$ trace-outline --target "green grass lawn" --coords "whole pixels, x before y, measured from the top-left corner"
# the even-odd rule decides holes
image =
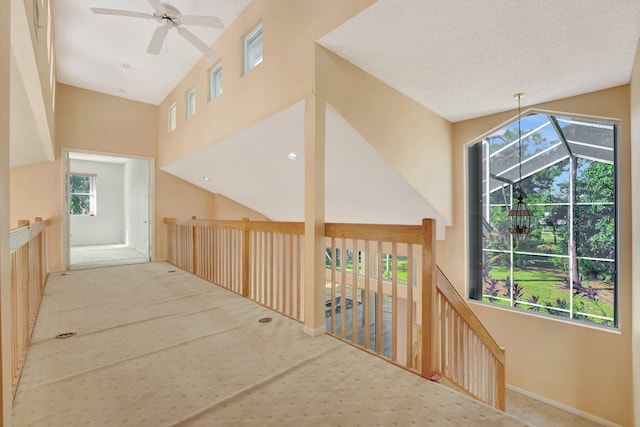
[[[538,304],[551,307],[558,307],[557,299],[565,300],[568,308],[570,299],[570,291],[562,288],[567,273],[563,270],[546,269],[535,267],[530,267],[525,270],[515,270],[514,275],[514,281],[522,287],[524,292],[517,300],[527,302],[533,296],[538,296]],[[582,286],[592,286],[599,289],[599,295],[595,301],[582,295],[574,295],[573,299],[574,311],[612,318],[614,313],[613,300],[613,287],[600,281],[585,281]],[[509,275],[509,269],[493,266],[489,277],[499,281],[499,296],[508,298],[507,291],[506,280]],[[589,318],[587,320],[602,323],[601,319]],[[510,305],[509,301],[495,301],[500,304]],[[519,307],[528,310],[530,306],[522,305]],[[540,312],[549,312],[541,308]],[[492,299],[484,297],[485,301]]]

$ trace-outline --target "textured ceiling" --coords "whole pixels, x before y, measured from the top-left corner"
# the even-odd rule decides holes
[[[149,13],[154,11],[148,0],[54,0],[53,6],[56,40],[57,78],[59,82],[91,90],[152,104],[159,104],[195,64],[202,58],[202,54],[173,30],[169,32],[166,44],[158,55],[150,55],[146,51],[154,31],[159,25],[156,21],[126,17],[98,15],[91,12],[90,7],[117,9]],[[170,3],[186,15],[219,16],[228,27],[251,0],[175,0]],[[210,46],[223,30],[192,26],[187,27]],[[121,64],[126,64],[130,67],[126,72]]]
[[[625,84],[629,81],[640,32],[640,0],[564,0],[560,1],[540,0],[492,0],[488,1],[468,0],[378,0],[376,3],[321,39],[319,43],[450,121],[454,122],[515,108],[513,94],[525,92],[524,104],[529,105]]]

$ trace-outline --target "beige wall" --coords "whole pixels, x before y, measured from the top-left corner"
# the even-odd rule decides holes
[[[632,283],[636,290],[640,285],[640,198],[637,194],[640,183],[640,60],[640,42],[636,55],[630,83],[630,111],[631,133],[631,176],[632,194],[637,196],[632,199],[633,206],[632,210],[633,214],[632,249],[633,278]],[[632,308],[632,320],[633,328],[632,343],[634,391],[633,398],[636,425],[640,425],[640,291],[633,293]]]
[[[473,303],[473,309],[497,340],[507,350],[507,383],[604,419],[626,426],[632,425],[631,329],[631,302],[632,292],[631,269],[631,234],[623,231],[619,233],[618,279],[620,332],[581,326],[513,310],[501,309],[481,303]],[[454,145],[453,154],[454,227],[447,231],[447,239],[438,258],[441,267],[463,294],[467,294],[466,284],[465,197],[465,147],[490,131],[517,117],[514,111],[501,113],[453,124]],[[631,212],[629,86],[615,88],[538,105],[539,109],[620,120],[618,153],[619,159],[619,230],[629,230],[631,226]]]
[[[322,1],[254,0],[225,31],[213,45],[213,49],[222,56],[223,93],[212,101],[208,103],[208,71],[214,64],[208,59],[201,60],[160,105],[158,129],[159,139],[159,162],[161,166],[179,158],[277,112],[304,98],[312,91],[314,64],[314,41],[371,4],[374,0],[326,0]],[[260,22],[263,24],[264,61],[253,70],[244,75],[244,36]],[[197,103],[195,116],[186,120],[186,93],[192,86],[196,88]],[[177,106],[177,129],[168,133],[168,109],[174,102]]]
[[[157,158],[157,107],[60,84],[57,90],[56,125],[56,161],[44,162],[11,169],[10,212],[12,227],[21,219],[32,219],[37,216],[53,219],[49,235],[51,252],[50,270],[63,268],[62,261],[62,180],[61,147],[72,149],[139,157]],[[156,169],[155,183],[156,191],[155,218],[156,258],[164,258],[162,217],[189,217],[193,215],[210,219],[214,214],[214,196],[210,193]]]
[[[452,126],[449,122],[436,114],[348,62],[318,45],[316,58],[317,92],[347,120],[381,155],[388,162],[440,213],[446,224],[451,223],[453,210],[451,178],[451,158]]]

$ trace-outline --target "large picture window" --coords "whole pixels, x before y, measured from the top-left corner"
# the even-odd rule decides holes
[[[96,174],[77,174],[75,173],[70,175],[69,187],[70,197],[70,215],[79,215],[96,216]]]
[[[616,297],[617,271],[616,168],[616,127],[615,123],[535,113],[522,118],[522,140],[519,146],[517,122],[511,123],[471,146],[468,151],[469,178],[470,280],[470,298],[498,305],[609,326],[617,326]],[[514,190],[520,185],[526,196],[526,201],[534,214],[534,229],[525,241],[517,241],[510,234],[508,213],[514,201]]]

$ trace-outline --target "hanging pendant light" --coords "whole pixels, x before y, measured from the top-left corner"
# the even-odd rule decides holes
[[[533,221],[533,213],[525,202],[525,195],[522,189],[522,151],[521,146],[522,142],[521,119],[521,100],[525,94],[519,93],[513,96],[518,100],[518,155],[519,177],[518,186],[514,192],[514,196],[517,201],[512,207],[508,214],[510,221],[509,231],[516,241],[524,241],[532,231]]]

